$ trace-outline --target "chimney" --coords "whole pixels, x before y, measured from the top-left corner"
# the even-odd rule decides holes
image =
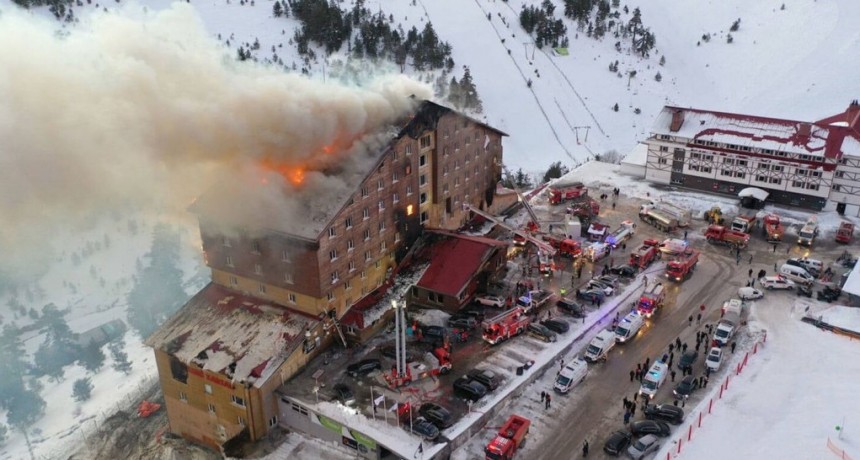
[[[672,113],[672,119],[670,127],[670,132],[678,132],[683,124],[684,120],[684,114],[683,110],[679,109],[674,109]]]

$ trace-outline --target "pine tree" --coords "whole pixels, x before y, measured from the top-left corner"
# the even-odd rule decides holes
[[[619,107],[618,103],[615,103],[613,107],[613,111],[617,112],[619,111]]]
[[[545,173],[543,178],[543,182],[547,182],[552,179],[560,178],[570,170],[559,161],[556,162],[551,164],[548,169]]]
[[[78,363],[82,365],[87,370],[91,372],[96,373],[100,370],[104,363],[106,357],[100,346],[95,341],[91,341],[86,347],[84,347],[78,359]]]
[[[90,399],[93,388],[90,378],[83,378],[75,381],[73,387],[73,396],[76,401],[81,402],[85,401]]]
[[[109,343],[109,348],[113,362],[112,368],[117,371],[127,375],[131,373],[131,363],[128,359],[128,354],[124,351],[125,343],[121,340]]]
[[[655,76],[655,80],[658,82],[661,82],[662,80],[662,76],[659,71]]]
[[[280,1],[276,0],[276,1],[273,6],[273,16],[277,18],[280,18],[283,14],[283,9],[281,5]]]
[[[661,66],[665,65],[666,59],[664,54],[663,56],[661,56],[659,63]]]
[[[471,109],[479,113],[482,112],[482,103],[478,95],[477,90],[471,76],[470,70],[468,66],[465,66],[464,70],[464,74],[460,81],[459,86],[462,93],[464,107]]]

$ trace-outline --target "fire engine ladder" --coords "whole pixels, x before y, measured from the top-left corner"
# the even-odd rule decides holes
[[[342,332],[339,322],[336,318],[329,317],[329,315],[324,313],[324,317],[323,321],[325,329],[329,329],[333,328],[336,330],[339,337],[344,347],[347,348],[348,346],[345,337]]]
[[[518,189],[515,189],[516,195],[517,193],[518,198],[523,205],[530,217],[536,226],[537,225],[543,231],[542,224],[541,226],[541,221],[537,216],[533,209],[531,207],[527,200],[521,193]]]
[[[534,237],[530,234],[521,230],[514,228],[499,218],[478,209],[464,202],[463,208],[481,216],[494,223],[522,237],[536,246],[541,251],[545,253],[550,257],[555,256],[556,250],[550,244]]]

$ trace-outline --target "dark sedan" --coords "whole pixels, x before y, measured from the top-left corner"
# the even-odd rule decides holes
[[[434,424],[423,418],[419,417],[409,422],[405,423],[402,425],[405,430],[419,436],[428,441],[434,441],[438,438],[440,433],[438,428]]]
[[[454,392],[458,395],[472,401],[476,401],[487,395],[487,388],[477,381],[465,376],[464,376],[457,379],[453,384]]]
[[[567,299],[559,299],[556,304],[559,310],[578,318],[586,316],[581,305],[571,300]]]
[[[499,387],[502,382],[502,378],[498,373],[485,369],[473,369],[466,374],[473,380],[477,381],[492,391]]]
[[[630,423],[629,428],[632,434],[637,437],[649,434],[656,435],[660,437],[667,437],[670,433],[670,428],[668,424],[662,421],[650,420],[638,420]]]
[[[676,406],[667,404],[657,405],[650,405],[650,404],[645,407],[644,412],[645,417],[650,420],[660,420],[677,425],[683,421],[684,415],[684,410]]]
[[[581,290],[577,290],[576,297],[585,301],[594,303],[602,300],[606,297],[605,293],[600,290],[594,289],[590,290],[583,291]]]
[[[550,319],[542,321],[541,320],[541,324],[550,330],[559,334],[568,332],[570,327],[568,323],[565,321],[557,319]]]
[[[350,406],[355,404],[354,394],[350,388],[346,385],[342,383],[334,384],[332,391],[335,399],[345,405]]]
[[[697,381],[695,377],[690,375],[686,376],[678,383],[673,391],[673,393],[676,398],[680,398],[687,399],[692,393],[692,392],[698,388]]]
[[[620,455],[627,447],[630,443],[632,438],[631,432],[620,430],[612,433],[605,443],[603,449],[605,453],[614,456]]]
[[[617,275],[622,277],[631,278],[635,277],[638,271],[635,267],[628,265],[617,265],[609,269],[610,273]]]
[[[353,364],[352,364],[347,367],[347,373],[354,378],[367,375],[376,370],[381,370],[382,366],[379,359],[366,359]]]
[[[686,369],[691,369],[693,365],[697,361],[698,353],[694,349],[690,349],[683,353],[679,360],[678,364],[678,368],[683,370]]]
[[[444,407],[434,403],[423,403],[417,412],[423,417],[441,429],[445,429],[453,425],[454,421],[454,418],[450,411]]]

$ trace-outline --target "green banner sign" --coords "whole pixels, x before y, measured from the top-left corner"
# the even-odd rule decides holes
[[[321,424],[322,425],[340,435],[342,434],[342,426],[340,423],[333,420],[322,415],[317,415],[318,418]]]
[[[371,451],[375,451],[377,446],[375,441],[360,433],[350,429],[350,433],[356,441],[360,444],[365,446]]]

